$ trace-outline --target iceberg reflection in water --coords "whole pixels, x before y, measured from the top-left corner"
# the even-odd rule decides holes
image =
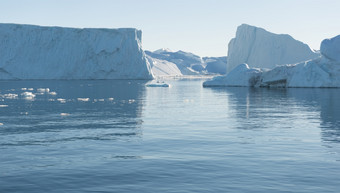
[[[340,89],[292,89],[240,88],[202,88],[202,80],[168,80],[171,87],[164,89],[146,87],[144,81],[101,81],[10,81],[0,82],[0,192],[226,192],[336,192],[340,189],[338,172],[340,168],[340,105],[337,101],[340,97]]]

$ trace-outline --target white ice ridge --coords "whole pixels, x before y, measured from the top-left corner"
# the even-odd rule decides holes
[[[233,69],[240,64],[244,63],[248,64],[250,68],[265,68],[272,69],[279,65],[288,64],[292,64],[316,58],[320,55],[312,51],[309,46],[293,38],[289,35],[283,34],[275,34],[267,31],[261,28],[256,27],[245,24],[243,24],[237,28],[236,37],[229,42],[228,49],[227,70],[227,74]]]
[[[321,50],[322,56],[315,59],[306,61],[296,64],[285,65],[279,66],[271,70],[260,69],[256,68],[251,68],[246,64],[241,64],[230,72],[229,75],[217,77],[212,80],[204,82],[202,86],[235,86],[258,87],[309,87],[328,88],[333,87],[340,88],[340,82],[340,36],[333,37],[335,38],[324,40],[321,44]]]
[[[76,28],[50,27],[45,27],[29,25],[11,24],[0,24],[0,79],[151,79],[153,78],[148,61],[142,48],[141,37],[141,31],[134,29],[102,29],[86,28],[82,29]]]

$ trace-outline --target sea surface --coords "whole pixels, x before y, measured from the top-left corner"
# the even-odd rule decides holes
[[[42,193],[131,192],[257,192],[340,193],[340,89],[281,89],[251,88],[202,88],[202,80],[169,80],[170,88],[145,87],[146,81],[97,80],[99,81],[0,81],[0,193]]]

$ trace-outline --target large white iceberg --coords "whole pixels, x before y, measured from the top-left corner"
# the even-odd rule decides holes
[[[288,64],[292,64],[304,61],[315,58],[319,56],[319,54],[312,51],[309,46],[295,39],[288,35],[284,34],[275,34],[267,31],[261,28],[256,27],[245,24],[243,24],[237,28],[236,37],[229,42],[228,49],[227,72],[228,73],[239,64],[246,63],[248,64],[250,68],[265,68],[272,69],[279,65]]]
[[[308,87],[329,88],[340,87],[340,57],[339,59],[340,51],[339,49],[340,45],[339,36],[338,36],[329,40],[324,40],[321,45],[321,50],[322,56],[312,60],[310,60],[296,64],[292,64],[279,66],[271,70],[267,70],[254,68],[250,68],[245,64],[241,64],[227,75],[221,77],[217,77],[212,80],[204,82],[202,86],[238,86],[261,87]]]
[[[0,24],[0,79],[152,79],[153,77],[147,60],[141,44],[141,31],[134,29],[94,29],[86,28],[82,29],[74,28],[50,27],[45,27],[29,25],[9,24]]]

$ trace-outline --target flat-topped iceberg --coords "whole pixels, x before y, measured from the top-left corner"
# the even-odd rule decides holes
[[[45,27],[29,25],[9,24],[0,24],[0,79],[152,79],[153,77],[147,60],[141,44],[141,31],[134,29],[96,29],[86,28],[82,29],[74,28],[52,27]]]
[[[340,87],[340,61],[339,57],[340,53],[339,49],[340,45],[339,36],[323,41],[321,45],[321,52],[322,56],[312,60],[310,60],[296,64],[282,65],[270,70],[254,68],[249,68],[249,66],[245,64],[241,64],[233,70],[227,76],[216,77],[212,80],[204,82],[202,86],[237,86],[260,87],[307,87],[330,88]]]
[[[227,73],[231,72],[234,68],[240,64],[244,63],[248,64],[250,68],[265,68],[272,69],[279,65],[288,64],[292,64],[316,58],[320,55],[312,51],[309,46],[293,38],[289,35],[283,34],[275,34],[267,31],[261,28],[256,27],[245,24],[243,24],[237,28],[236,37],[231,40],[228,45]]]

